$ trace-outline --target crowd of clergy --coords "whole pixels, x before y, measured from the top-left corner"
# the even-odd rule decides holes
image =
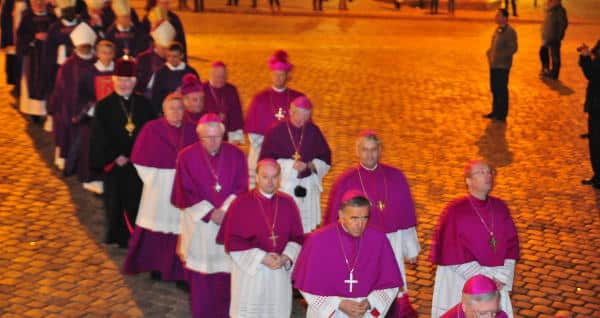
[[[212,63],[206,82],[187,62],[186,44],[182,23],[170,9],[168,0],[160,0],[140,19],[126,0],[76,2],[72,0],[31,0],[27,2],[16,0],[13,12],[14,50],[8,52],[7,76],[18,90],[18,108],[53,134],[56,147],[54,163],[66,176],[76,174],[86,189],[103,195],[106,214],[106,243],[129,249],[121,271],[129,275],[150,272],[152,278],[188,285],[193,317],[279,318],[291,316],[294,287],[307,303],[307,317],[415,317],[408,295],[406,262],[415,263],[420,251],[414,202],[404,172],[380,161],[383,144],[375,131],[366,130],[356,134],[356,164],[337,177],[328,196],[325,212],[319,207],[324,179],[333,162],[327,139],[311,116],[314,107],[307,95],[287,86],[293,66],[286,51],[278,50],[265,60],[273,80],[253,96],[244,117],[237,88],[227,81],[227,65],[219,60]],[[431,311],[433,317],[514,317],[509,295],[520,250],[516,230],[508,208],[501,199],[489,195],[493,187],[495,170],[480,159],[465,164],[464,177],[468,193],[446,204],[435,231],[429,260],[437,266]],[[247,155],[240,146],[249,140]]]

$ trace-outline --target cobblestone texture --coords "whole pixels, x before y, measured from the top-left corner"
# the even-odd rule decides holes
[[[240,15],[206,14],[195,17],[201,23],[189,27],[190,62],[205,79],[210,62],[219,58],[230,66],[230,80],[238,86],[245,106],[254,92],[270,83],[265,60],[274,49],[287,48],[295,67],[291,86],[306,92],[316,106],[314,117],[332,146],[334,166],[324,182],[327,193],[335,176],[355,162],[353,138],[363,128],[376,128],[384,141],[384,161],[399,167],[406,173],[417,205],[419,235],[423,249],[416,266],[407,266],[411,296],[422,317],[429,317],[434,269],[427,260],[433,227],[445,202],[465,192],[461,174],[462,164],[470,158],[481,155],[499,168],[495,194],[509,203],[519,231],[523,258],[517,264],[513,302],[518,317],[550,317],[558,310],[569,310],[581,317],[600,317],[600,193],[578,183],[591,175],[586,141],[577,138],[587,128],[582,108],[586,83],[577,65],[576,47],[583,41],[595,43],[599,26],[592,24],[571,25],[563,46],[563,69],[559,83],[548,83],[538,80],[539,25],[528,23],[515,23],[520,45],[510,77],[511,108],[507,124],[490,122],[479,117],[490,110],[490,97],[485,53],[494,25],[475,21],[433,21]],[[9,106],[13,104],[6,86],[0,86],[0,119],[2,123],[0,151],[0,317],[189,317],[187,295],[168,283],[151,281],[147,275],[124,277],[117,273],[125,251],[101,244],[104,224],[101,199],[84,191],[74,178],[63,179],[51,166],[51,138]],[[302,317],[302,307],[296,304],[294,317]]]

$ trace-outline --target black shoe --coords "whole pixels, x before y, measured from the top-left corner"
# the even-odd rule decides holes
[[[177,289],[179,289],[187,293],[189,293],[189,286],[186,282],[182,281],[177,281],[175,285]]]
[[[156,281],[160,281],[162,280],[162,276],[161,272],[157,271],[151,271],[150,273],[150,277],[151,279]]]
[[[596,189],[600,189],[600,182],[596,182],[591,185]]]
[[[580,182],[584,185],[592,185],[600,183],[600,182],[596,181],[595,177],[590,179],[585,179]]]
[[[496,121],[505,122],[506,122],[506,117],[493,117],[492,119]]]
[[[493,113],[488,113],[490,114],[482,115],[483,118],[493,119],[495,118],[495,114]]]
[[[580,138],[584,139],[588,139],[589,138],[589,134],[587,133],[583,134],[582,135],[581,133]]]

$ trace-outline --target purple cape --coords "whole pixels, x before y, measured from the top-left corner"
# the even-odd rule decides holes
[[[181,127],[175,127],[169,124],[165,118],[159,118],[146,123],[140,132],[137,138],[132,151],[131,158],[132,162],[139,165],[163,169],[175,169],[175,164],[178,152],[185,147],[198,141],[194,125],[189,123],[183,123]]]
[[[337,178],[331,190],[324,221],[327,224],[337,222],[342,196],[348,191],[352,189],[362,191],[361,178],[367,196],[372,204],[371,214],[369,220],[369,224],[373,226],[378,227],[386,233],[396,232],[397,230],[407,229],[416,225],[416,220],[414,202],[410,192],[409,186],[404,175],[400,170],[384,164],[380,163],[376,169],[372,171],[366,170],[360,165],[351,168]],[[384,203],[384,208],[382,212],[378,205],[379,200]],[[358,172],[360,168],[360,179]]]
[[[227,83],[221,88],[213,88],[208,81],[203,83],[204,99],[206,112],[211,112],[219,114],[223,120],[227,131],[235,131],[243,128],[243,120],[242,109],[239,95],[237,89],[234,85]]]
[[[349,293],[349,284],[343,282],[349,279],[349,271],[340,244],[340,239],[343,243],[343,247],[351,267],[355,259],[361,239],[353,237],[344,231],[340,224],[336,223],[325,226],[309,235],[296,261],[292,279],[296,288],[309,293],[321,296],[335,296],[352,298],[361,297],[367,297],[372,291],[393,288],[399,288],[403,286],[402,279],[392,248],[385,234],[371,227],[367,226],[362,236],[362,244],[356,265],[354,269],[354,279],[359,281],[353,287],[353,291]]]
[[[246,118],[244,129],[246,133],[253,133],[261,135],[265,135],[268,129],[273,125],[279,121],[275,116],[279,108],[281,107],[286,118],[287,117],[290,105],[291,102],[297,97],[304,95],[300,92],[288,88],[283,92],[279,93],[271,88],[267,88],[255,95],[250,104]]]
[[[508,208],[503,201],[488,195],[488,200],[482,201],[470,195],[456,199],[448,204],[440,216],[432,241],[432,245],[430,257],[431,262],[440,265],[457,265],[476,261],[483,266],[503,266],[505,258],[517,260],[519,256],[519,243],[516,229]],[[490,235],[473,208],[470,201],[478,210],[486,224],[490,227],[492,222],[488,206],[492,207],[494,219],[494,235],[496,242],[496,252],[493,251],[489,243]],[[490,205],[486,204],[490,200]]]
[[[136,60],[138,64],[137,69],[138,74],[137,77],[136,91],[143,94],[147,95],[147,86],[153,74],[159,70],[165,63],[165,59],[161,58],[155,51],[154,47],[152,46],[144,51],[139,53],[136,57]]]
[[[295,151],[294,145],[291,138],[293,138],[295,144],[298,145],[303,132],[302,142],[299,147],[300,161],[309,162],[315,159],[319,159],[331,166],[331,151],[324,136],[318,127],[310,121],[305,124],[304,128],[298,128],[293,125],[287,120],[275,125],[267,132],[261,150],[260,159],[271,158],[276,160],[282,158],[291,159]]]
[[[208,201],[215,207],[220,207],[230,194],[239,194],[248,190],[248,174],[247,161],[243,152],[233,145],[223,142],[219,151],[214,157],[209,155],[199,141],[183,149],[177,157],[175,178],[171,198],[172,204],[181,209],[190,207],[204,200]],[[219,183],[222,188],[220,192],[214,191],[215,179],[207,165],[207,160],[219,178]]]
[[[304,236],[300,214],[294,200],[288,195],[278,191],[271,199],[267,198],[255,189],[241,195],[233,202],[228,211],[217,238],[218,243],[224,242],[226,251],[241,251],[256,248],[269,252],[282,253],[287,243],[291,241],[302,244]],[[277,236],[275,248],[271,239],[271,228],[275,214],[275,206],[277,206],[277,216],[274,231]]]
[[[466,316],[462,308],[462,304],[460,303],[442,315],[440,318],[465,318]],[[503,311],[499,311],[496,315],[495,317],[498,318],[508,318],[507,314]]]

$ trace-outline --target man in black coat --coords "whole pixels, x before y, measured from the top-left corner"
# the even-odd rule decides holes
[[[542,26],[542,45],[539,53],[542,66],[541,76],[553,79],[558,79],[561,62],[560,51],[561,43],[564,37],[568,25],[568,21],[566,11],[562,5],[560,0],[547,0],[546,14]]]
[[[97,104],[91,130],[90,145],[90,167],[105,172],[105,190],[104,194],[107,226],[107,235],[105,240],[107,244],[116,243],[122,248],[126,248],[132,230],[136,220],[142,187],[142,183],[129,157],[136,138],[145,123],[157,117],[149,101],[141,95],[133,92],[135,86],[136,63],[130,59],[120,59],[116,64],[113,79],[115,92],[103,99]]]
[[[588,114],[588,124],[589,144],[590,158],[592,167],[594,174],[592,178],[588,180],[583,180],[582,184],[591,185],[600,190],[600,58],[600,41],[598,41],[594,48],[590,49],[584,44],[578,49],[580,53],[579,64],[585,76],[588,80],[585,105],[585,110]]]

